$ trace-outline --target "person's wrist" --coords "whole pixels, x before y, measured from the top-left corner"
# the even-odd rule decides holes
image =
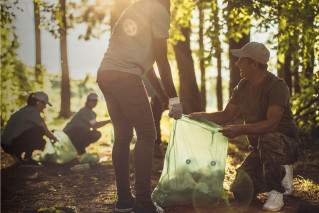
[[[179,98],[177,97],[172,97],[174,98],[169,98],[169,105],[171,105],[171,106],[176,104],[180,104]]]

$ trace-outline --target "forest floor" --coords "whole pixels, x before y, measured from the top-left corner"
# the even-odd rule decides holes
[[[1,213],[40,212],[46,213],[59,212],[71,213],[75,212],[92,213],[108,213],[115,212],[114,207],[117,198],[114,174],[111,158],[111,148],[109,145],[97,142],[92,149],[91,145],[86,152],[97,152],[100,158],[100,162],[96,165],[92,166],[89,170],[78,172],[71,171],[70,168],[77,164],[76,160],[66,164],[61,164],[45,163],[43,168],[24,168],[15,163],[12,157],[1,150]],[[294,165],[294,181],[295,189],[292,195],[284,197],[285,205],[280,212],[303,212],[308,213],[319,212],[319,165],[316,159],[308,161],[302,159]],[[170,213],[180,213],[243,212],[263,212],[262,207],[266,199],[266,194],[259,194],[257,200],[254,200],[248,205],[239,204],[235,202],[230,192],[228,192],[230,183],[235,178],[235,169],[244,156],[238,157],[238,153],[246,150],[239,150],[229,143],[227,163],[224,185],[225,192],[217,206],[213,207],[200,209],[192,206],[177,206],[164,208],[165,212]],[[153,158],[153,164],[152,187],[155,188],[160,177],[164,158],[160,159]],[[165,151],[167,143],[163,143],[162,149]],[[134,175],[132,172],[131,181],[134,182]],[[305,154],[305,158],[310,156]],[[304,162],[308,162],[306,166]]]

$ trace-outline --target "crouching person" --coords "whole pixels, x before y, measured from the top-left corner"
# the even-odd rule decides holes
[[[79,155],[86,153],[85,148],[95,142],[101,137],[101,133],[95,129],[97,129],[111,122],[110,120],[101,121],[97,122],[96,119],[96,113],[92,109],[96,106],[98,101],[98,97],[96,93],[91,93],[87,96],[87,100],[84,107],[79,110],[72,118],[67,124],[63,130],[69,137],[76,149]]]
[[[43,92],[36,92],[30,94],[27,101],[27,105],[12,114],[5,127],[3,133],[1,143],[3,150],[7,153],[11,155],[24,167],[42,167],[41,163],[37,162],[32,159],[32,154],[34,150],[42,150],[44,147],[46,142],[43,137],[45,135],[49,138],[56,141],[57,139],[48,129],[43,118],[41,117],[40,113],[43,111],[47,104],[51,106],[51,104],[49,103],[47,94]],[[22,158],[22,153],[25,153],[24,158]]]
[[[226,125],[220,132],[227,137],[232,138],[242,135],[246,135],[251,146],[250,152],[242,164],[237,170],[236,177],[230,188],[236,200],[249,202],[259,193],[264,192],[268,192],[268,198],[263,207],[264,210],[271,211],[278,211],[284,206],[283,195],[292,193],[293,187],[292,165],[297,159],[301,145],[297,136],[297,129],[293,119],[290,104],[289,90],[284,81],[267,71],[267,63],[269,59],[270,52],[263,44],[255,42],[250,42],[240,49],[234,49],[230,52],[239,59],[236,63],[240,70],[240,74],[243,78],[234,89],[229,102],[223,111],[212,113],[199,112],[190,114],[190,118],[204,118],[221,125],[226,124],[240,114],[243,114],[244,124],[236,125]]]

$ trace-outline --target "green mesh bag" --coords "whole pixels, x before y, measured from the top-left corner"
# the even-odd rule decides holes
[[[163,170],[158,184],[152,194],[152,200],[163,207],[177,205],[211,206],[218,204],[223,192],[223,184],[225,173],[228,139],[218,132],[221,127],[213,123],[203,119],[197,121],[187,118],[189,117],[184,115],[181,119],[174,121],[169,140],[168,148],[166,152]]]
[[[76,149],[67,135],[62,131],[55,131],[54,133],[55,137],[59,140],[54,143],[47,141],[47,142],[41,154],[34,157],[33,159],[39,161],[44,161],[61,164],[67,163],[74,159],[76,159],[77,155],[77,151]]]

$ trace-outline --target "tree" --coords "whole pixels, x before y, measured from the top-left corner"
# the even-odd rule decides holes
[[[34,24],[35,32],[36,50],[36,57],[35,74],[35,78],[39,85],[43,86],[43,73],[44,71],[42,67],[41,60],[41,44],[40,19],[40,0],[35,0],[33,1],[34,11]]]
[[[179,95],[184,114],[186,114],[197,111],[202,111],[201,101],[196,79],[194,65],[190,43],[190,35],[191,31],[190,27],[191,11],[192,13],[193,2],[187,1],[179,1],[173,0],[171,8],[171,27],[170,34],[174,36],[169,40],[172,42],[176,60],[179,73],[180,86],[179,89]]]
[[[0,33],[1,37],[1,55],[0,59],[1,63],[1,128],[2,130],[11,114],[26,103],[26,99],[29,91],[32,89],[31,86],[34,82],[29,77],[31,73],[31,69],[25,66],[22,62],[17,59],[17,51],[19,44],[15,32],[15,28],[12,24],[16,17],[15,10],[23,10],[18,7],[18,1],[3,0],[1,3],[1,29]]]
[[[61,80],[61,106],[59,116],[62,117],[67,118],[71,116],[70,103],[71,96],[70,85],[69,70],[68,66],[67,45],[67,29],[66,8],[66,0],[59,0],[59,12],[61,16],[60,28],[59,29],[60,42],[61,64],[62,73]]]
[[[228,30],[226,34],[229,46],[229,68],[230,72],[229,93],[230,97],[233,90],[237,85],[241,79],[239,69],[235,64],[238,59],[231,54],[230,49],[239,49],[243,47],[247,43],[250,41],[250,25],[251,17],[249,14],[249,2],[245,1],[244,3],[234,0],[227,0],[227,6],[224,12],[224,16],[226,20],[227,24],[227,28]]]

